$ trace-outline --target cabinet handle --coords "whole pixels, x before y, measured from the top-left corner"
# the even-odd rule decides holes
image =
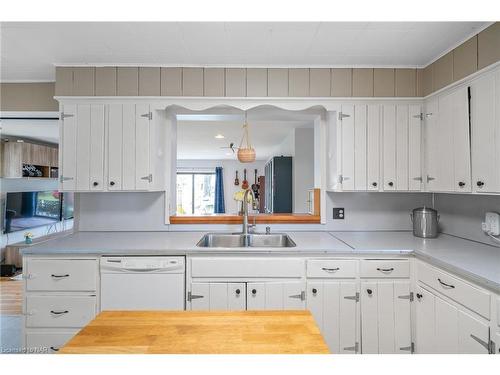
[[[96,181],[94,181],[93,184],[94,188],[96,186],[98,186],[98,182]]]
[[[372,289],[367,289],[367,293],[368,295],[372,295],[373,292]]]
[[[388,186],[393,187],[394,185],[394,184],[392,181],[388,183]]]
[[[53,351],[57,351],[56,352],[60,350],[61,349],[51,346],[50,345],[50,349]]]
[[[383,272],[391,272],[395,269],[393,268],[377,268],[378,271]]]
[[[482,188],[483,187],[485,183],[482,181],[477,181],[477,183],[476,183],[478,187]]]
[[[60,315],[69,313],[69,311],[67,310],[61,311],[57,311],[51,310],[50,313],[56,315]]]
[[[373,182],[372,185],[373,187],[377,187],[378,183],[377,185],[377,182]]]
[[[438,280],[440,284],[446,287],[454,289],[452,288],[455,288],[455,286],[450,284],[448,284],[444,282],[439,278],[436,280]]]
[[[236,289],[235,293],[238,295],[241,293],[240,289]]]
[[[317,293],[317,289],[315,288],[313,288],[312,291],[313,294],[316,294]]]
[[[114,186],[115,184],[114,180],[113,182],[112,180],[109,184],[111,185],[109,186]]]
[[[460,187],[464,187],[466,185],[465,182],[460,181],[459,183],[458,181],[458,186]]]
[[[333,268],[329,268],[323,267],[322,270],[324,270],[326,272],[331,272],[329,273],[335,272],[341,269],[339,267]]]
[[[252,289],[252,291],[251,291],[253,295],[256,295],[257,291],[256,289]]]
[[[421,300],[420,299],[424,296],[422,294],[418,293],[416,295],[417,299]]]
[[[55,274],[51,274],[51,277],[54,278],[65,278],[71,276],[68,274],[57,275]]]

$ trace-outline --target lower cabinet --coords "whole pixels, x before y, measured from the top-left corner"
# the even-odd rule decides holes
[[[490,332],[489,323],[482,318],[457,306],[457,305],[442,298],[438,294],[431,291],[421,285],[417,285],[416,295],[416,338],[417,342],[416,349],[417,353],[453,353],[486,354],[490,352]]]
[[[362,281],[360,297],[361,309],[362,344],[362,353],[376,353],[384,354],[401,353],[408,354],[412,352],[411,328],[410,287],[410,282],[406,280],[404,281]]]
[[[289,282],[269,282],[247,283],[247,310],[301,310],[305,308],[305,282],[300,282],[291,281]]]
[[[78,332],[78,328],[77,330],[62,330],[46,331],[42,331],[26,332],[26,345],[29,349],[29,353],[57,353],[61,347],[69,341],[77,332]]]
[[[355,353],[359,352],[359,325],[358,296],[357,283],[353,281],[308,281],[307,286],[307,309],[311,311],[318,325],[329,348],[332,353]]]
[[[215,282],[211,283],[191,283],[191,292],[188,293],[188,300],[191,304],[191,310],[232,310],[234,311],[246,309],[246,283],[234,283]]]

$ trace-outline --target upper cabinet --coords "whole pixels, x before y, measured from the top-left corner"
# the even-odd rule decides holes
[[[421,152],[421,104],[343,104],[336,118],[330,121],[329,126],[330,138],[330,152],[329,158],[330,162],[329,169],[330,176],[328,189],[339,191],[420,191],[422,187]]]
[[[61,133],[62,171],[60,178],[62,191],[132,191],[136,190],[149,191],[156,191],[165,189],[163,169],[167,167],[164,158],[166,141],[163,128],[154,121],[148,104],[69,104],[63,106]]]

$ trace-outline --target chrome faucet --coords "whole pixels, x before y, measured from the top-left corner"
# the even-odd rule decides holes
[[[252,189],[247,189],[244,194],[243,201],[243,219],[242,230],[242,234],[246,236],[249,234],[248,213],[248,205],[247,198],[249,192],[252,196],[252,207],[254,210],[256,206],[255,203],[255,195]]]

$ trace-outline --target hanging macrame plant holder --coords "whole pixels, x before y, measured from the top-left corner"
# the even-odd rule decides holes
[[[238,160],[242,163],[250,163],[256,161],[256,155],[255,151],[252,147],[250,141],[247,120],[246,122],[246,118],[243,127],[243,133],[239,148],[237,154]]]

